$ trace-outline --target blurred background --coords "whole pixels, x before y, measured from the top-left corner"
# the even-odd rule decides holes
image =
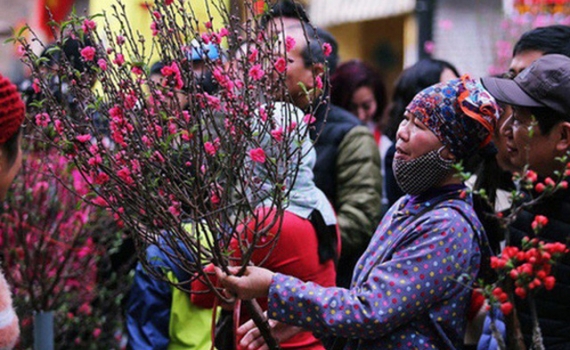
[[[570,0],[302,0],[313,24],[327,29],[335,35],[339,43],[342,61],[358,58],[372,64],[381,72],[390,93],[395,80],[402,69],[425,57],[444,59],[456,65],[461,73],[469,73],[475,77],[504,72],[512,54],[512,45],[524,31],[535,27],[553,24],[570,24]],[[45,42],[51,38],[47,25],[50,17],[46,8],[49,8],[54,20],[61,21],[73,10],[80,14],[93,14],[110,9],[115,0],[0,0],[0,37],[2,43],[27,23]],[[11,44],[4,44],[0,54],[0,72],[17,82],[25,78],[26,74],[16,55],[16,48]],[[147,7],[152,5],[152,1],[132,0],[122,0],[131,14],[130,19],[143,32],[150,34],[150,18]],[[228,4],[237,8],[243,7],[243,0],[226,0]],[[201,1],[192,0],[192,6],[200,7]]]

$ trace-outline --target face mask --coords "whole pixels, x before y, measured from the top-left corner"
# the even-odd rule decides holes
[[[452,171],[453,161],[441,158],[440,152],[443,148],[431,151],[414,159],[410,160],[394,159],[393,164],[393,170],[395,178],[398,184],[403,191],[411,195],[417,195],[422,193],[429,189],[438,186]]]

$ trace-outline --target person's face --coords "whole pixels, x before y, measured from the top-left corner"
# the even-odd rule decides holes
[[[519,53],[512,58],[511,63],[509,69],[509,75],[513,78],[517,76],[520,72],[529,66],[535,61],[545,54],[541,51],[533,50],[524,51]]]
[[[517,107],[513,107],[513,114],[506,120],[501,128],[501,134],[506,140],[506,147],[508,156],[511,164],[515,167],[517,171],[521,171],[526,164],[540,175],[545,176],[551,175],[561,165],[552,161],[556,158],[564,154],[557,149],[557,139],[550,136],[554,134],[559,126],[554,126],[552,130],[547,134],[542,134],[535,119],[528,108]]]
[[[504,170],[511,172],[517,171],[517,169],[511,162],[507,147],[507,138],[501,135],[501,129],[512,113],[512,107],[509,105],[505,105],[501,110],[501,111],[493,137],[493,142],[497,149],[497,153],[496,157],[499,167]]]
[[[497,150],[497,154],[496,158],[499,165],[502,169],[511,172],[520,171],[522,168],[517,164],[512,164],[512,155],[507,145],[508,140],[502,131],[503,127],[507,121],[512,122],[509,119],[513,111],[511,106],[506,106],[497,123],[497,129],[499,133],[494,135],[494,140]],[[539,58],[543,56],[543,52],[534,50],[530,50],[521,52],[514,56],[510,65],[508,75],[512,78],[516,77],[519,73]]]
[[[18,142],[18,153],[16,158],[12,165],[8,164],[8,160],[6,154],[0,154],[0,201],[4,201],[7,192],[12,182],[19,171],[21,167],[22,161],[22,152],[20,148],[21,136]]]
[[[433,150],[441,148],[443,144],[431,130],[427,128],[424,124],[407,111],[404,114],[404,118],[400,124],[396,136],[396,149],[395,158],[405,160],[411,160],[423,155]],[[442,156],[446,157],[448,152],[444,149],[442,152]]]
[[[350,111],[358,117],[362,121],[366,123],[371,122],[376,113],[377,109],[377,105],[375,97],[373,91],[370,87],[366,86],[362,86],[356,90],[353,94],[351,101],[350,107]]]
[[[314,70],[310,67],[305,66],[302,54],[303,50],[307,47],[307,40],[304,35],[303,31],[301,27],[294,27],[290,28],[287,28],[283,35],[285,37],[290,36],[295,40],[296,44],[287,54],[287,59],[288,61],[286,73],[286,85],[294,104],[298,107],[302,108],[306,107],[309,101],[308,97],[303,89],[300,85],[304,85],[307,90],[311,90],[314,86]]]
[[[458,77],[452,70],[448,68],[444,68],[441,73],[440,76],[440,82],[446,82],[450,80],[458,78]]]

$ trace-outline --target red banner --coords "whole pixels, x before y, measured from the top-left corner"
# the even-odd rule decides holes
[[[58,22],[65,20],[70,12],[74,3],[74,0],[37,0],[36,5],[37,20],[37,24],[40,30],[49,38],[53,38],[51,30],[48,23],[51,20]]]

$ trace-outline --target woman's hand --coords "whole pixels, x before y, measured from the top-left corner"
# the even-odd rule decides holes
[[[237,329],[237,335],[240,340],[239,344],[241,348],[251,350],[269,350],[259,330],[256,326],[253,320],[249,320]],[[274,320],[269,319],[268,322],[273,335],[279,344],[289,339],[303,330],[302,328],[285,324]]]
[[[237,276],[225,274],[222,270],[216,267],[216,274],[222,286],[226,289],[228,293],[242,300],[248,300],[267,296],[268,294],[274,273],[272,271],[258,267],[248,266],[245,271],[244,275],[239,277]],[[229,267],[230,273],[237,273],[240,269],[240,267]]]

